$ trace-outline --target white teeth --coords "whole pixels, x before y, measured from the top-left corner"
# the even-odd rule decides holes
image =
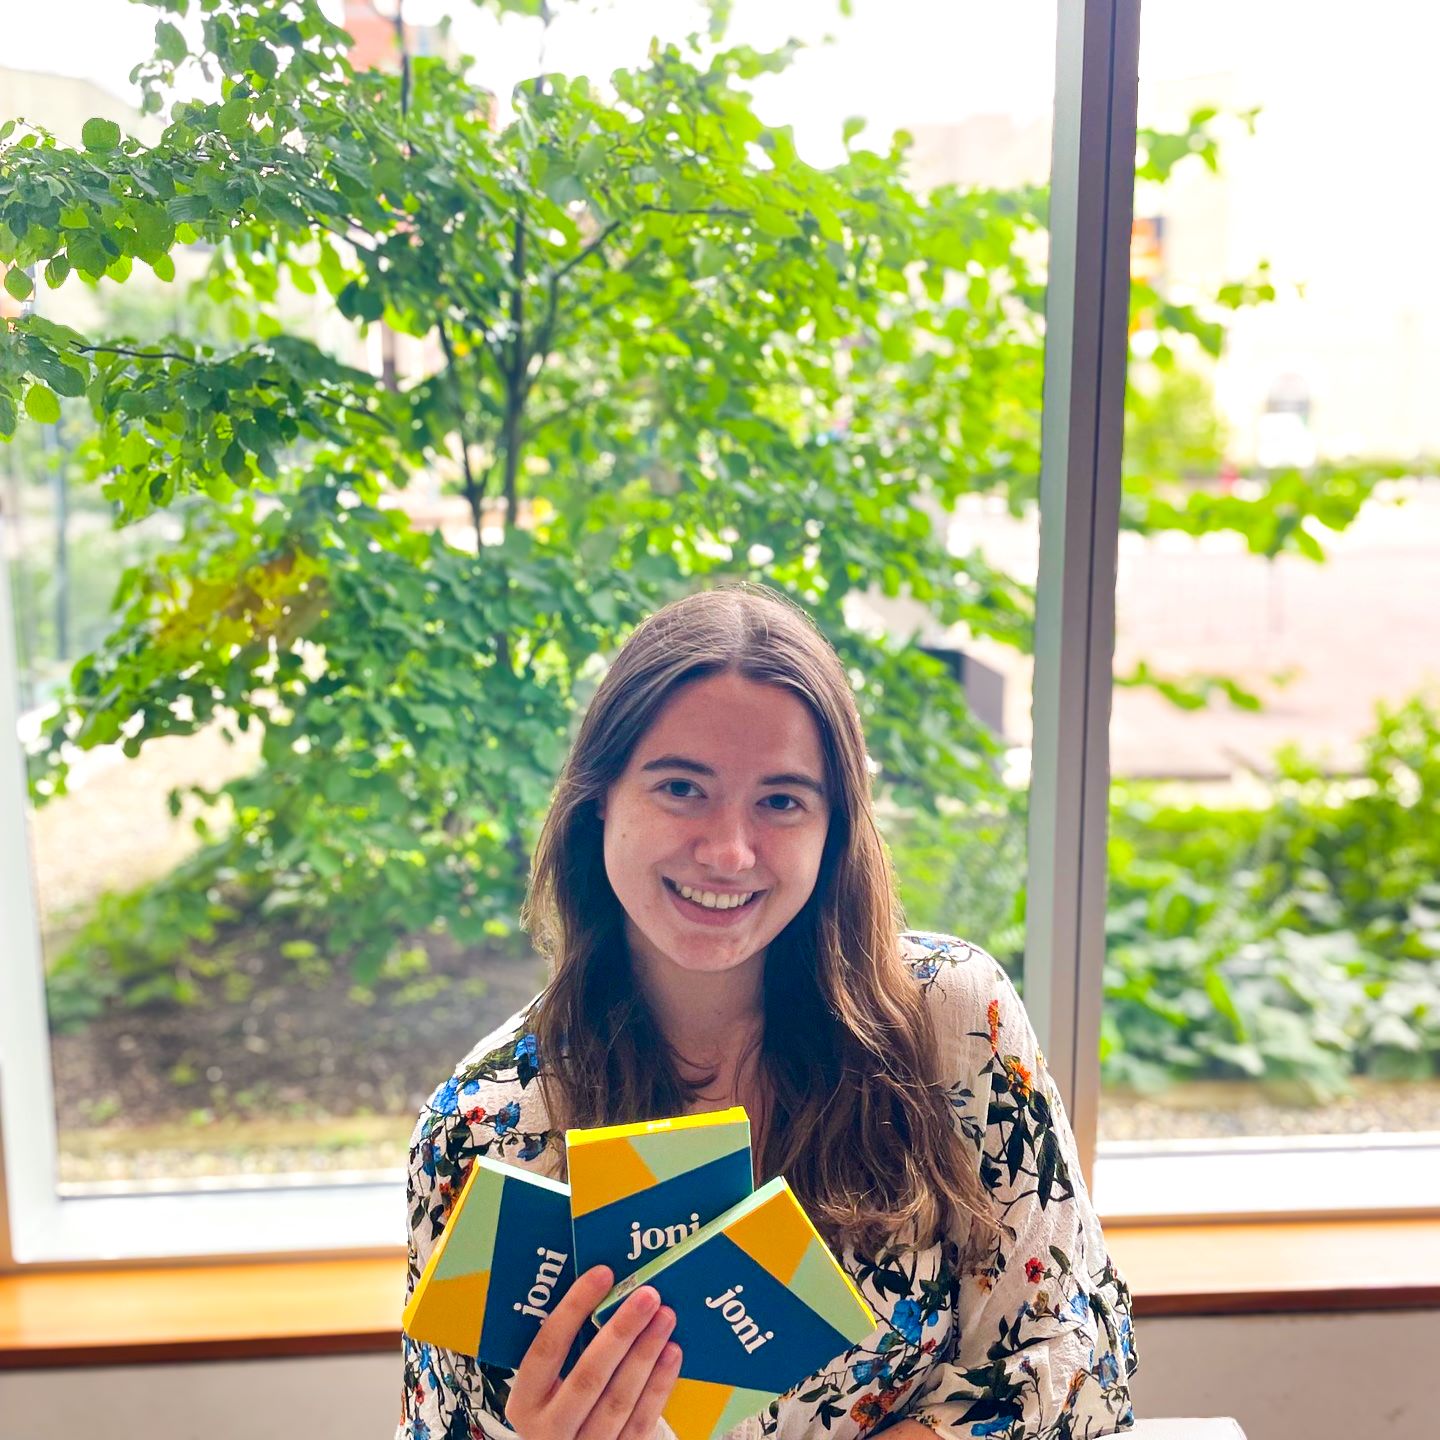
[[[684,897],[709,908],[721,910],[738,907],[748,902],[758,892],[752,892],[736,895],[718,895],[714,892],[698,891],[686,886],[677,886],[678,892]]]

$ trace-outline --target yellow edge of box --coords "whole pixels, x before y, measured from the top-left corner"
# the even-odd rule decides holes
[[[717,1124],[748,1122],[748,1114],[743,1107],[732,1107],[725,1110],[652,1121],[631,1123],[591,1129],[572,1130],[567,1132],[567,1149],[590,1143],[666,1131],[679,1130]]]

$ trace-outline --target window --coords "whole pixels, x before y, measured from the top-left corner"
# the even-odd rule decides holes
[[[1152,533],[1126,528],[1119,546],[1107,929],[1097,1196],[1107,1210],[1130,1214],[1424,1207],[1440,1200],[1440,841],[1433,820],[1440,777],[1440,478],[1440,421],[1425,400],[1440,373],[1440,302],[1427,247],[1437,205],[1427,193],[1372,237],[1363,217],[1390,211],[1439,115],[1416,44],[1435,24],[1394,3],[1368,12],[1367,40],[1392,58],[1383,76],[1347,67],[1341,32],[1268,9],[1212,6],[1201,31],[1183,6],[1146,4],[1140,70],[1140,170],[1124,497],[1126,518],[1172,516]],[[1193,334],[1166,341],[1154,329],[1169,307],[1190,307]],[[1147,142],[1146,130],[1190,128],[1190,154]],[[1342,66],[1352,91],[1342,111],[1328,79]]]
[[[283,546],[307,464],[358,471],[404,461],[409,484],[385,490],[374,510],[401,509],[420,546],[391,577],[399,587],[461,569],[457,556],[509,553],[527,531],[541,553],[567,521],[583,579],[627,567],[606,560],[622,521],[631,531],[632,571],[682,565],[777,577],[811,602],[866,687],[867,730],[886,784],[884,820],[905,884],[911,925],[964,931],[1019,969],[1030,687],[1028,592],[1039,570],[1036,492],[1047,278],[1044,184],[1049,167],[1057,12],[1052,8],[736,4],[726,43],[769,49],[806,41],[784,68],[735,60],[731,93],[750,92],[768,135],[739,109],[724,124],[754,137],[728,161],[761,199],[776,169],[814,194],[756,207],[759,279],[778,275],[775,316],[756,304],[714,314],[734,342],[677,331],[683,363],[645,337],[674,318],[647,291],[615,297],[584,269],[584,320],[614,310],[569,341],[579,358],[554,382],[540,381],[532,429],[509,491],[501,448],[480,404],[464,411],[469,443],[404,452],[405,424],[360,451],[349,426],[264,444],[218,417],[241,489],[161,497],[137,525],[114,527],[97,482],[94,425],[83,399],[65,399],[59,424],[27,425],[2,455],[7,611],[0,664],[5,733],[12,725],[42,803],[22,799],[16,765],[6,851],[6,910],[22,940],[6,958],[2,1099],[12,1246],[20,1260],[117,1258],[384,1245],[401,1238],[400,1167],[418,1103],[456,1059],[532,996],[544,978],[515,924],[516,879],[562,751],[552,707],[556,694],[585,696],[594,668],[565,673],[575,655],[535,629],[522,650],[541,721],[501,737],[466,707],[481,691],[436,689],[457,648],[409,649],[382,621],[397,598],[352,553],[328,575],[334,604],[346,584],[356,622],[315,644],[305,585],[309,552]],[[93,288],[37,276],[24,313],[137,347],[210,345],[216,358],[276,337],[314,344],[369,376],[375,408],[451,402],[415,399],[425,377],[461,375],[426,313],[421,324],[372,308],[361,235],[297,254],[273,274],[262,248],[203,234],[175,254],[176,279],[151,278],[144,263]],[[709,7],[644,4],[562,8],[546,35],[535,19],[406,4],[411,105],[441,104],[430,60],[478,55],[462,123],[505,125],[527,100],[512,93],[536,71],[590,76],[642,64],[657,30],[677,46],[671,64],[709,64]],[[124,78],[150,41],[117,30],[92,63],[96,84],[25,76],[26,114],[79,143],[87,120],[106,116],[155,143],[162,124]],[[791,530],[695,529],[671,550],[635,544],[640,486],[662,507],[764,507],[755,474],[784,478],[802,508]],[[103,652],[107,683],[130,686],[133,716],[103,746],[54,741],[49,722],[83,656]],[[778,244],[800,212],[844,208],[831,272],[795,268]],[[394,76],[395,28],[369,6],[343,7],[357,65]],[[721,232],[692,250],[677,298],[759,282],[730,274]],[[606,147],[538,172],[543,196],[561,206],[579,205]],[[556,592],[588,610],[593,637],[657,592],[592,596],[587,587]],[[822,537],[827,498],[847,505],[858,584]],[[279,669],[261,681],[245,646],[275,637],[312,686]],[[381,523],[360,503],[362,484],[331,498],[336,527]],[[215,681],[208,723],[195,726],[190,664]],[[796,300],[819,272],[844,287],[803,316]],[[870,233],[858,219],[864,186],[889,187]],[[463,804],[508,786],[520,792],[512,811]],[[70,29],[101,31],[108,20],[73,0]],[[136,608],[144,585],[162,578],[177,599]],[[182,66],[181,91],[227,99]],[[502,456],[488,500],[465,493]],[[366,155],[367,186],[392,184],[378,158]],[[660,247],[679,243],[671,220],[646,231]],[[126,645],[167,665],[125,668]],[[430,834],[413,817],[443,793]],[[941,591],[923,604],[907,593],[925,578]],[[485,366],[463,375],[491,403]],[[401,934],[394,916],[440,916]],[[704,381],[704,424],[685,420]],[[466,635],[462,647],[487,653],[492,635]],[[416,620],[432,648],[446,627]],[[832,167],[847,165],[845,185],[827,192]],[[890,134],[903,127],[909,146],[892,157]]]
[[[1,771],[0,1123],[9,1253],[23,1261],[344,1249],[400,1240],[400,1169],[415,1106],[462,1051],[531,996],[543,979],[515,924],[519,871],[564,747],[564,716],[596,680],[594,659],[669,581],[713,571],[776,577],[810,602],[854,666],[911,925],[965,932],[1010,964],[1023,986],[1109,1216],[1393,1205],[1365,1187],[1380,1160],[1402,1204],[1434,1203],[1436,1018],[1435,697],[1379,718],[1434,678],[1435,418],[1422,402],[1436,366],[1426,207],[1393,140],[1435,127],[1420,73],[1337,113],[1316,81],[1333,37],[1221,4],[1199,40],[1173,4],[1148,6],[1139,69],[1139,183],[1132,183],[1139,12],[1134,0],[1067,0],[1054,7],[735,3],[725,42],[764,51],[797,34],[808,42],[785,67],[737,58],[721,127],[760,237],[683,229],[662,204],[612,271],[555,263],[582,303],[525,433],[493,423],[520,382],[387,297],[361,227],[285,262],[216,232],[177,248],[175,281],[12,282],[0,306],[147,344],[173,332],[222,358],[283,335],[343,361],[332,382],[367,397],[278,437],[232,427],[218,470],[262,502],[225,536],[242,504],[220,479],[175,498],[132,448],[118,467],[160,482],[140,523],[114,526],[116,461],[78,397],[38,405],[0,459],[0,732],[19,742]],[[609,151],[568,145],[563,129],[663,29],[674,74],[710,60],[709,7],[619,3],[562,11],[543,41],[548,73],[592,77],[518,141],[536,205],[556,220],[528,249],[585,245],[607,229],[594,201]],[[124,77],[150,43],[129,15],[70,0],[80,80],[0,69],[0,121],[19,110],[76,145],[93,115],[155,142],[163,124]],[[528,106],[540,26],[407,4],[410,105],[448,104],[436,64],[481,55],[452,120],[485,132]],[[121,695],[173,692],[224,641],[208,723],[158,704],[90,748],[53,744],[46,725],[84,655],[107,652]],[[313,551],[280,544],[311,469],[329,474],[327,602],[354,618],[315,639]],[[520,566],[522,594],[554,593],[546,624],[514,637],[441,598],[455,579],[484,620],[500,612],[478,559]],[[173,585],[171,649],[145,647],[142,605],[118,631],[126,572]],[[396,75],[395,27],[368,7],[335,7],[353,28],[357,65]],[[1380,264],[1359,269],[1351,213],[1395,194]],[[1414,13],[1389,4],[1374,14],[1399,65],[1421,65]],[[794,266],[792,202],[844,252]],[[354,204],[402,190],[395,168],[368,161]],[[616,185],[687,182],[646,155]],[[826,545],[837,494],[853,529],[845,564]],[[124,669],[117,634],[175,665]],[[885,224],[857,221],[869,185],[886,192]],[[166,422],[175,445],[198,444],[178,406]],[[477,680],[459,655],[510,663]],[[7,31],[13,64],[41,54]],[[69,793],[45,798],[61,760]]]

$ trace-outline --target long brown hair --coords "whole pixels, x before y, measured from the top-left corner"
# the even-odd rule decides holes
[[[845,671],[834,650],[804,611],[770,587],[732,582],[689,595],[652,614],[629,636],[587,707],[538,841],[522,923],[551,966],[551,978],[532,1015],[547,1109],[556,1129],[627,1123],[682,1113],[706,1081],[686,1083],[630,969],[621,906],[607,878],[597,805],[624,772],[636,745],[681,685],[724,672],[783,688],[806,702],[820,734],[831,814],[815,888],[804,906],[768,947],[764,970],[760,1067],[773,1100],[761,1161],[762,1176],[783,1175],[831,1246],[850,1243],[861,1253],[920,1245],[991,1218],[971,1153],[955,1131],[941,1076],[937,1040],[924,998],[899,954],[904,921],[888,856],[873,818],[865,741]]]

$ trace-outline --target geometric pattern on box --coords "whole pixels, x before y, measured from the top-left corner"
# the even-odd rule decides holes
[[[778,1176],[679,1245],[655,1257],[613,1288],[592,1315],[599,1326],[632,1289],[651,1283],[677,1315],[671,1337],[683,1350],[682,1372],[663,1414],[680,1440],[710,1440],[761,1409],[773,1399],[871,1334],[879,1322],[812,1224],[783,1178]]]
[[[660,1251],[676,1244],[753,1191],[749,1120],[742,1106],[723,1111],[633,1124],[567,1131],[566,1140],[576,1274],[602,1264],[611,1268],[617,1284]]]
[[[574,1282],[568,1185],[478,1156],[403,1314],[402,1327],[414,1339],[511,1369],[517,1368],[541,1324]],[[565,1366],[572,1365],[589,1336],[582,1332]]]

